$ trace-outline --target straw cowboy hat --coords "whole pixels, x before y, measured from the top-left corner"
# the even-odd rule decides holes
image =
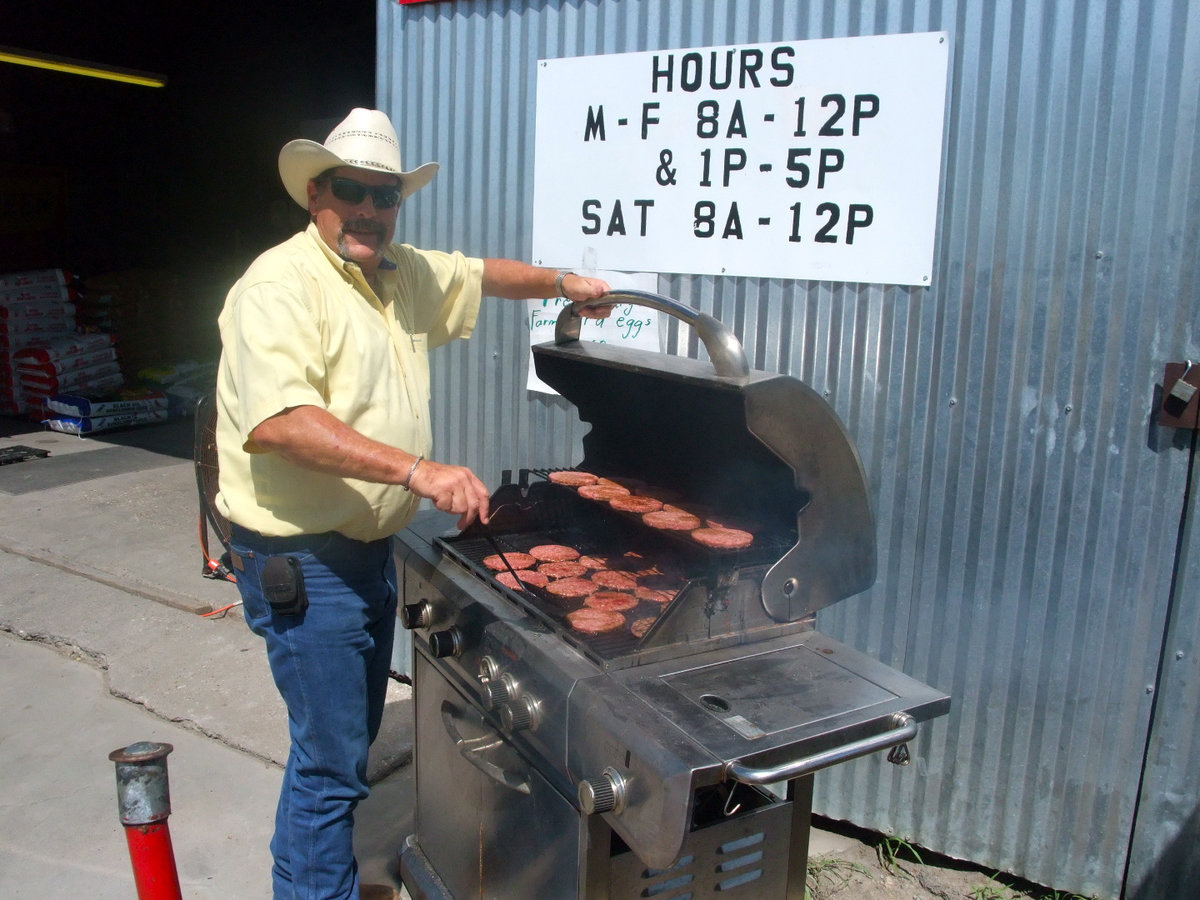
[[[300,139],[291,141],[284,146],[279,154],[278,165],[283,184],[289,195],[303,208],[308,209],[307,185],[310,180],[331,167],[349,166],[394,174],[400,176],[402,197],[407,197],[430,182],[440,166],[434,161],[410,171],[403,170],[398,139],[394,127],[383,111],[355,108],[328,136],[323,145],[309,140]]]

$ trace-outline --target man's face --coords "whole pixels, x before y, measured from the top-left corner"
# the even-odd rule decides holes
[[[352,167],[338,167],[321,185],[311,180],[308,185],[309,210],[314,217],[319,233],[328,246],[344,259],[358,263],[368,274],[376,271],[386,248],[393,240],[399,202],[389,207],[378,204],[370,191],[365,192],[354,184],[374,188],[399,187],[399,178],[395,175]],[[355,194],[363,196],[359,203],[352,202]],[[351,194],[351,200],[342,198]]]

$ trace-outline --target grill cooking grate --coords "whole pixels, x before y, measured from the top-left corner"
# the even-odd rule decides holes
[[[492,513],[487,531],[503,551],[525,552],[540,544],[564,544],[585,555],[607,558],[613,570],[640,571],[639,585],[669,591],[678,599],[695,582],[713,584],[734,568],[773,562],[792,545],[771,535],[757,534],[754,546],[745,550],[714,550],[699,545],[685,534],[666,532],[646,526],[637,515],[618,513],[606,504],[582,498],[572,489],[542,479],[528,484],[530,471],[525,471],[520,485],[504,485],[492,496]],[[482,561],[496,551],[479,527],[473,526],[457,536],[438,538],[436,542],[490,588],[501,592],[513,602],[533,613],[587,655],[603,663],[633,653],[654,633],[652,628],[640,637],[630,630],[633,623],[647,619],[658,621],[670,604],[641,599],[636,607],[623,612],[625,624],[621,629],[595,635],[573,631],[566,616],[586,605],[582,600],[565,600],[531,584],[520,590],[509,589],[495,580],[495,574]]]
[[[567,619],[568,613],[586,606],[582,600],[566,600],[555,596],[540,588],[527,585],[523,592],[510,589],[495,580],[495,573],[483,564],[483,559],[495,553],[491,543],[484,538],[461,536],[457,538],[437,539],[443,548],[467,567],[470,572],[487,584],[490,589],[500,591],[516,604],[532,612],[584,653],[600,661],[609,660],[634,651],[642,640],[628,630],[628,625],[643,618],[658,618],[668,605],[645,601],[639,602],[638,606],[625,612],[627,626],[620,630],[594,635],[587,635],[572,630]],[[495,540],[504,552],[518,551],[526,552],[533,546],[550,543],[574,546],[584,555],[603,555],[603,547],[586,533],[576,529],[520,535],[496,535]]]

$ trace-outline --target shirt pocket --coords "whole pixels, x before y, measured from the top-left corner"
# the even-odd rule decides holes
[[[428,333],[410,334],[411,340],[412,357],[411,373],[414,396],[421,399],[427,405],[431,399],[431,374],[430,376]]]

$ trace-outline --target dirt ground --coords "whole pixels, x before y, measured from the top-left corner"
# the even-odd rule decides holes
[[[836,822],[814,820],[814,826],[844,838],[834,850],[816,846],[810,853],[808,872],[808,893],[810,900],[1090,900],[1076,895],[1030,884],[1014,877],[984,870],[980,867],[939,856],[934,853]]]

